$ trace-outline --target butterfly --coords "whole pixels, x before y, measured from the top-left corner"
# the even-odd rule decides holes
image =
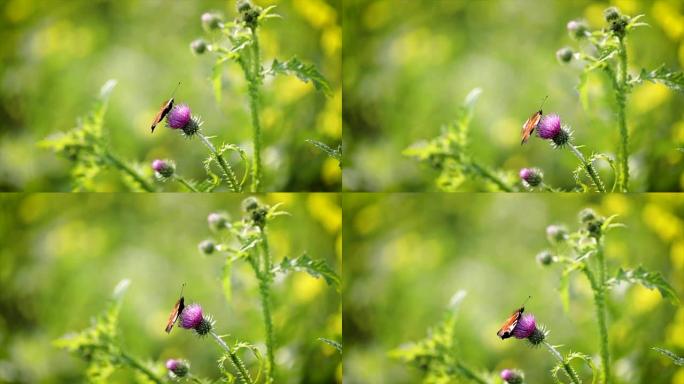
[[[547,95],[542,102],[540,106],[539,110],[529,117],[523,125],[522,130],[522,136],[521,145],[525,144],[539,123],[542,117],[543,112],[542,111],[542,107],[548,97]]]
[[[183,294],[183,290],[185,285],[185,282],[181,288],[180,297],[177,301],[170,315],[165,329],[166,333],[170,333],[174,325],[180,316],[185,307]]]
[[[154,132],[155,127],[163,120],[173,107],[174,103],[174,95],[181,83],[179,82],[174,90],[170,99],[162,104],[159,111],[156,115],[151,125],[151,132]]]
[[[517,325],[524,311],[524,306],[527,301],[532,297],[530,295],[519,309],[515,310],[505,322],[497,333],[497,336],[503,340],[512,336],[513,331]]]

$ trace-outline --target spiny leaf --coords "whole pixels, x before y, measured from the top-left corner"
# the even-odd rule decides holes
[[[334,348],[341,354],[343,353],[343,345],[335,341],[325,338],[318,338],[318,340],[331,346]]]
[[[326,96],[330,96],[332,93],[329,83],[327,81],[314,65],[307,65],[301,62],[297,57],[294,57],[289,60],[284,62],[280,62],[275,58],[271,66],[271,67],[266,73],[273,76],[279,74],[294,75],[304,82],[311,82],[317,90],[322,91]]]
[[[684,357],[681,357],[670,351],[662,348],[656,347],[654,347],[650,348],[658,352],[671,359],[675,365],[680,366],[684,366]]]
[[[280,264],[274,268],[273,273],[286,273],[292,271],[303,271],[315,278],[323,278],[327,284],[339,289],[340,280],[338,275],[332,270],[324,260],[317,259],[317,260],[312,259],[306,254],[293,259],[285,257]]]
[[[306,143],[307,142],[318,148],[324,152],[329,156],[335,159],[336,160],[341,161],[341,145],[334,149],[331,147],[322,142],[310,139],[306,139]]]
[[[606,283],[609,285],[616,285],[621,282],[638,283],[649,289],[658,289],[662,297],[669,300],[674,305],[679,305],[679,299],[674,289],[664,278],[660,272],[650,272],[640,266],[634,270],[624,270],[620,267],[615,277],[611,279]]]
[[[654,70],[649,72],[643,68],[640,74],[639,79],[643,81],[659,82],[676,91],[680,92],[684,92],[684,74],[680,71],[670,71],[664,65]]]

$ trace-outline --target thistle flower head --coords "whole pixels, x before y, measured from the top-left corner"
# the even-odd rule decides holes
[[[167,126],[172,129],[181,129],[184,135],[189,137],[196,134],[202,124],[201,118],[192,115],[190,107],[186,104],[180,104],[173,107],[167,116]]]
[[[551,114],[543,117],[537,127],[537,133],[540,138],[552,141],[553,146],[557,148],[561,148],[570,142],[573,133],[566,127],[561,127],[561,122],[560,117],[556,114]]]
[[[562,47],[564,48],[560,48],[556,53],[556,56],[560,63],[567,63],[571,61],[573,57],[574,53],[572,49],[568,47]]]
[[[201,306],[198,304],[191,304],[181,312],[180,324],[182,328],[195,330],[196,333],[201,336],[205,335],[213,329],[214,321],[210,316],[203,314]]]
[[[171,177],[175,172],[175,166],[172,161],[166,160],[157,159],[152,162],[151,166],[154,171],[156,176],[161,179],[165,179]]]
[[[567,23],[567,28],[569,35],[573,38],[577,39],[581,39],[587,36],[588,32],[588,27],[585,21],[579,20],[572,20]]]
[[[250,0],[238,0],[236,3],[236,8],[241,17],[241,19],[248,27],[253,29],[257,27],[259,17],[262,11],[262,8],[253,4]]]
[[[208,46],[207,42],[203,39],[199,38],[200,39],[196,39],[191,42],[190,47],[192,52],[199,55],[204,53],[207,50]]]
[[[543,175],[542,171],[537,168],[522,168],[519,173],[519,176],[522,181],[523,185],[528,188],[535,187],[541,184],[543,180]]]
[[[586,208],[579,212],[579,218],[581,223],[585,225],[585,229],[586,229],[590,236],[598,238],[601,234],[602,227],[605,219],[601,216],[596,214],[591,208]]]
[[[180,378],[185,377],[188,373],[190,368],[189,364],[186,360],[178,359],[168,359],[165,365],[169,372],[169,376],[172,378]]]
[[[554,262],[554,258],[553,254],[549,251],[547,250],[543,250],[545,251],[542,251],[536,255],[536,259],[539,264],[543,266],[547,266],[553,263]]]
[[[205,240],[201,242],[200,242],[198,246],[199,251],[205,255],[209,255],[213,253],[216,249],[216,246],[214,242],[210,240]]]
[[[509,369],[505,369],[501,371],[500,376],[504,382],[505,382],[509,384],[522,384],[524,381],[524,376],[522,372],[518,370]]]
[[[537,328],[536,325],[536,321],[534,315],[530,314],[524,314],[519,320],[512,332],[513,336],[519,339],[525,339],[531,336]]]
[[[207,12],[202,14],[201,18],[201,22],[203,27],[207,32],[221,28],[223,23],[222,17],[218,13],[214,12]]]
[[[628,16],[621,14],[619,10],[615,7],[610,7],[604,10],[604,16],[607,23],[609,23],[609,28],[614,34],[620,38],[624,37],[626,32],[626,28],[629,23],[630,19]]]

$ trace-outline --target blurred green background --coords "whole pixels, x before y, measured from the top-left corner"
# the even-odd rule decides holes
[[[458,314],[456,337],[461,361],[472,368],[496,373],[505,368],[523,369],[530,384],[552,382],[549,371],[556,362],[545,349],[532,349],[517,339],[501,341],[495,334],[503,322],[531,294],[525,309],[550,329],[549,343],[563,345],[562,352],[577,351],[598,357],[598,336],[591,291],[585,277],[575,272],[570,280],[570,313],[564,313],[557,290],[561,269],[557,266],[543,268],[536,263],[535,254],[548,247],[545,230],[548,224],[566,224],[571,231],[578,228],[577,214],[583,207],[592,207],[602,215],[617,214],[626,227],[609,232],[606,239],[606,255],[611,275],[621,266],[658,271],[673,285],[680,299],[684,298],[684,197],[669,194],[592,196],[567,195],[417,194],[355,194],[344,196],[344,261],[343,330],[345,341],[345,383],[420,383],[419,371],[389,357],[388,352],[404,343],[425,338],[428,329],[442,320],[452,294],[461,289],[468,291]],[[608,321],[614,364],[615,383],[684,383],[684,370],[649,348],[660,346],[684,355],[684,307],[674,307],[657,293],[641,286],[621,286],[611,291],[608,308]]]
[[[344,188],[348,190],[379,191],[410,191],[435,190],[436,171],[402,155],[402,150],[417,141],[438,136],[441,126],[455,119],[457,108],[471,89],[481,87],[483,92],[476,107],[471,129],[472,154],[485,164],[517,174],[520,167],[536,166],[544,170],[549,185],[567,188],[573,187],[572,173],[578,162],[568,151],[555,151],[537,137],[521,148],[520,131],[522,124],[537,109],[544,96],[550,96],[544,107],[544,113],[556,112],[573,129],[578,144],[586,145],[585,152],[614,153],[618,136],[612,107],[614,96],[603,92],[603,75],[595,74],[589,77],[590,112],[582,110],[576,88],[581,70],[578,64],[560,65],[554,53],[563,46],[578,47],[565,30],[568,20],[584,18],[593,29],[604,27],[603,10],[613,4],[629,15],[646,14],[644,20],[652,27],[637,29],[627,40],[632,73],[666,64],[669,68],[680,70],[684,65],[684,2],[677,0],[552,1],[508,0],[473,1],[457,0],[414,1],[410,0],[344,0],[343,92],[345,96],[343,114],[345,153]],[[684,186],[684,153],[675,150],[684,143],[684,98],[663,86],[649,83],[636,88],[628,99],[628,125],[631,132],[631,191],[680,191]],[[465,189],[478,189],[476,184]]]
[[[180,80],[183,84],[176,94],[176,103],[189,103],[193,113],[203,117],[205,133],[222,141],[238,144],[251,152],[251,130],[245,81],[236,65],[230,64],[224,74],[224,90],[221,106],[215,102],[210,79],[213,55],[194,56],[189,49],[189,42],[204,35],[199,18],[204,11],[213,10],[223,13],[228,20],[236,15],[234,0],[169,1],[157,0],[5,0],[0,2],[0,127],[0,190],[21,191],[69,191],[71,186],[68,178],[69,162],[37,147],[36,142],[53,133],[74,127],[76,118],[88,112],[101,86],[110,78],[118,79],[105,120],[105,128],[114,152],[125,158],[148,165],[155,157],[176,159],[179,172],[187,177],[199,179],[205,176],[202,161],[208,154],[200,142],[190,142],[164,128],[150,135],[149,126],[161,103],[169,98],[174,87]],[[275,191],[338,191],[341,187],[341,173],[337,163],[304,140],[315,139],[335,147],[341,142],[341,47],[340,0],[255,0],[261,6],[276,4],[282,19],[269,19],[261,29],[262,58],[268,66],[275,57],[284,60],[296,55],[304,62],[315,64],[332,85],[333,97],[327,98],[312,87],[290,76],[267,81],[262,94],[262,122],[264,149],[265,189]],[[116,173],[101,177],[101,191],[124,190]]]
[[[122,341],[130,353],[144,360],[162,363],[165,359],[181,357],[189,360],[193,374],[216,379],[219,375],[216,365],[220,350],[211,340],[198,338],[186,330],[174,329],[169,336],[164,331],[168,315],[177,299],[181,284],[185,282],[186,304],[196,302],[215,318],[218,334],[226,333],[259,346],[264,350],[264,333],[256,281],[247,263],[234,263],[232,302],[226,303],[220,280],[223,256],[202,256],[196,248],[200,241],[212,237],[207,225],[207,213],[224,210],[239,219],[241,195],[205,196],[198,197],[187,194],[139,195],[104,194],[68,195],[64,194],[16,195],[3,194],[0,198],[0,287],[0,383],[39,383],[82,382],[86,364],[81,360],[53,347],[52,341],[68,332],[87,328],[91,318],[102,311],[115,285],[123,278],[131,278],[131,284],[124,299],[120,321]],[[273,289],[273,315],[277,346],[276,353],[280,383],[328,383],[341,381],[341,357],[337,351],[316,339],[320,337],[341,341],[342,314],[339,292],[304,273],[295,273],[276,280]],[[341,268],[341,215],[339,194],[276,194],[261,196],[266,204],[284,203],[282,209],[291,213],[292,217],[280,217],[269,224],[269,238],[275,261],[307,252],[312,258],[325,260],[338,274]],[[116,373],[111,382],[131,382],[130,371]]]

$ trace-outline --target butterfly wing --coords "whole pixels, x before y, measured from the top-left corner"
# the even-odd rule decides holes
[[[542,116],[542,112],[543,111],[539,110],[527,119],[522,128],[522,136],[521,145],[525,144],[539,123]]]
[[[155,127],[161,122],[170,111],[171,110],[173,106],[174,101],[173,97],[166,102],[162,104],[158,113],[156,114],[154,119],[151,125],[151,131],[154,132]]]
[[[181,297],[176,303],[173,310],[171,312],[165,329],[166,333],[170,333],[174,325],[180,316],[184,308],[184,297]]]
[[[521,316],[524,311],[524,307],[521,308],[513,312],[510,317],[506,320],[500,329],[497,333],[497,336],[501,338],[502,340],[511,337],[513,330],[516,326]]]

